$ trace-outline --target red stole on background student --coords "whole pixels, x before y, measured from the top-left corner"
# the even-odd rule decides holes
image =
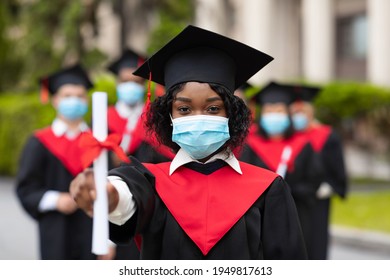
[[[58,137],[52,131],[51,126],[37,131],[34,136],[46,147],[48,151],[54,155],[73,176],[75,176],[84,170],[81,159],[81,156],[84,150],[79,146],[79,142],[82,132],[74,139],[70,140],[64,136]]]
[[[282,154],[284,149],[287,145],[291,147],[292,151],[290,158],[287,164],[288,168],[288,172],[292,172],[294,169],[294,163],[297,156],[299,155],[303,148],[308,142],[307,137],[299,135],[294,135],[288,139],[274,140],[267,139],[256,133],[250,133],[247,138],[247,143],[249,146],[256,154],[267,166],[271,170],[275,173],[280,163]]]
[[[169,175],[169,169],[170,163],[152,164],[145,164],[146,168],[152,172],[156,179],[156,190],[157,192],[168,209],[180,226],[206,256],[213,247],[234,225],[248,210],[253,204],[272,183],[278,175],[267,170],[244,163],[240,162],[242,171],[242,175],[233,170],[230,166],[225,166],[209,175],[203,174],[182,166],[171,175]]]
[[[320,152],[323,148],[332,131],[331,127],[327,125],[317,125],[304,132],[300,132],[301,134],[306,135],[309,139],[312,145],[315,152]]]
[[[167,147],[158,143],[154,136],[148,134],[146,130],[144,125],[145,121],[145,109],[136,125],[134,129],[131,133],[131,140],[129,146],[125,151],[129,154],[133,154],[139,147],[143,142],[145,142],[152,146],[157,152],[169,159],[173,159],[174,153]],[[114,106],[108,109],[108,128],[111,133],[117,133],[122,135],[125,131],[127,120],[120,117]]]

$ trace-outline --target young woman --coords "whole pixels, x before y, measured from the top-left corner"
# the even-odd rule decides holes
[[[143,77],[152,76],[152,80],[165,86],[168,93],[152,102],[147,114],[147,125],[161,143],[170,147],[177,152],[172,162],[153,164],[142,164],[131,157],[132,162],[110,171],[107,187],[109,199],[110,238],[118,243],[127,242],[135,235],[142,236],[141,259],[303,259],[307,257],[299,221],[293,199],[285,182],[275,173],[238,161],[231,151],[242,144],[247,134],[250,123],[250,113],[243,101],[233,95],[233,91],[273,59],[267,55],[226,37],[193,26],[189,26],[146,62],[134,73]],[[91,171],[86,171],[72,182],[70,190],[78,205],[91,216],[95,194]]]
[[[312,237],[313,229],[310,217],[311,213],[315,206],[316,198],[316,192],[321,182],[323,173],[321,163],[319,158],[315,153],[307,137],[295,134],[291,120],[288,106],[294,99],[293,94],[289,87],[275,82],[271,82],[254,97],[255,101],[261,108],[260,120],[252,126],[252,133],[249,134],[243,149],[239,157],[243,161],[276,172],[284,178],[291,190],[297,209],[305,239],[306,245],[308,249]]]

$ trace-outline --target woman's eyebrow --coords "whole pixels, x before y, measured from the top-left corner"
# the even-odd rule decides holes
[[[207,102],[210,102],[222,100],[220,96],[215,96],[217,97],[211,97],[206,99]]]
[[[188,102],[191,102],[192,100],[192,99],[184,97],[177,97],[174,99],[174,103],[176,101]]]

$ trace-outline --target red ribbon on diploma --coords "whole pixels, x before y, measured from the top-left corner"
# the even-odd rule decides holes
[[[112,134],[108,135],[105,141],[99,141],[93,136],[91,132],[86,132],[81,135],[80,142],[79,146],[85,149],[83,154],[81,158],[83,168],[87,168],[100,154],[103,149],[112,150],[123,162],[130,163],[129,159],[123,150],[119,145],[121,139],[121,135],[117,134]]]

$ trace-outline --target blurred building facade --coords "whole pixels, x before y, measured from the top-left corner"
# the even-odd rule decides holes
[[[388,75],[390,71],[390,33],[387,28],[390,24],[390,1],[385,0],[227,0],[195,0],[195,25],[229,36],[267,53],[276,58],[273,62],[252,79],[254,83],[261,83],[270,79],[289,80],[306,80],[312,82],[327,82],[335,80],[352,80],[368,82],[383,86],[390,86]],[[144,50],[148,42],[148,33],[154,25],[158,24],[158,18],[153,15],[152,1],[122,0],[112,10],[112,5],[102,0],[99,18],[101,34],[98,44],[100,48],[111,57],[118,55],[122,46],[127,45],[139,50]]]
[[[390,80],[388,76],[390,72],[390,33],[387,28],[390,24],[390,1],[386,0],[250,0],[243,1],[236,0],[197,0],[196,25],[225,34],[248,44],[273,56],[275,60],[255,78],[259,82],[273,78],[285,80],[302,79],[314,82],[328,82],[334,80],[350,80],[365,81],[384,86],[390,86]]]

